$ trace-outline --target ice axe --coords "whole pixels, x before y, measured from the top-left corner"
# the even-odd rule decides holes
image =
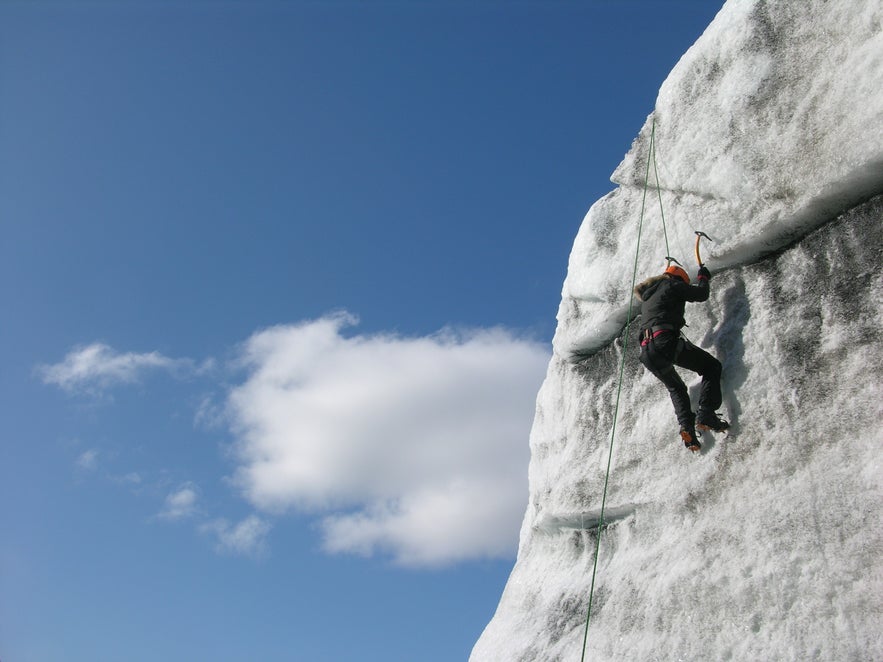
[[[702,268],[703,264],[700,254],[700,242],[703,237],[713,242],[713,241],[708,235],[703,232],[699,231],[695,231],[696,236],[695,251],[695,255],[698,266]]]

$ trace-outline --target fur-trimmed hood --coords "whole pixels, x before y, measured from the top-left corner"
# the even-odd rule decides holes
[[[639,300],[643,302],[643,293],[651,286],[669,277],[665,273],[648,278],[637,285],[634,289],[634,294]]]

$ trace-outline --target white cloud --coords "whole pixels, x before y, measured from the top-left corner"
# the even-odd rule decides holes
[[[211,395],[207,395],[202,397],[197,407],[194,417],[194,427],[210,430],[222,427],[225,422],[225,412],[222,404],[218,404]]]
[[[437,566],[474,558],[510,556],[515,553],[518,529],[526,507],[527,482],[516,475],[498,477],[496,486],[492,474],[471,481],[452,478],[448,484],[439,484],[406,494],[400,499],[374,503],[364,511],[353,514],[336,514],[325,518],[322,523],[326,549],[333,552],[347,552],[369,555],[378,549],[392,553],[400,564],[411,566]]]
[[[99,452],[95,449],[90,449],[80,454],[76,461],[77,468],[84,471],[92,471],[96,469],[98,465],[98,460]]]
[[[271,528],[270,524],[256,515],[251,515],[235,525],[224,519],[218,519],[201,526],[200,531],[214,536],[216,540],[216,548],[219,552],[245,556],[262,556],[266,550],[266,538]]]
[[[177,490],[169,494],[166,498],[163,510],[158,515],[161,519],[174,520],[184,519],[192,516],[197,513],[197,503],[199,496],[198,490],[194,484],[190,483],[186,483]]]
[[[188,359],[171,359],[157,352],[143,353],[119,353],[104,343],[94,343],[90,345],[76,348],[70,352],[60,363],[40,366],[38,372],[45,383],[54,384],[69,392],[81,390],[89,392],[96,392],[118,383],[132,383],[137,381],[146,370],[157,369],[175,371],[180,369],[194,370],[193,362]]]
[[[227,404],[240,464],[235,478],[252,504],[266,510],[296,510],[321,514],[327,550],[367,554],[383,551],[405,564],[436,565],[468,558],[513,556],[527,497],[528,436],[538,389],[550,357],[544,346],[499,329],[410,338],[389,335],[345,336],[342,330],[356,322],[349,316],[339,315],[297,325],[276,327],[253,335],[244,346],[243,361],[249,372],[246,382],[231,391]]]
[[[131,472],[121,476],[117,476],[111,477],[114,481],[121,484],[136,485],[140,485],[142,482],[142,478],[140,474],[136,472]]]

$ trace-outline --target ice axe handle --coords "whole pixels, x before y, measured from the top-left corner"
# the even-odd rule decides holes
[[[703,264],[700,254],[700,241],[703,237],[711,241],[712,241],[708,235],[703,232],[699,231],[695,231],[696,236],[695,251],[695,255],[698,266],[702,268]]]

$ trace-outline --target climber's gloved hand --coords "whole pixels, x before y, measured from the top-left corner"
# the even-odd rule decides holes
[[[710,271],[703,265],[698,269],[697,278],[706,280],[710,281],[711,277]]]

